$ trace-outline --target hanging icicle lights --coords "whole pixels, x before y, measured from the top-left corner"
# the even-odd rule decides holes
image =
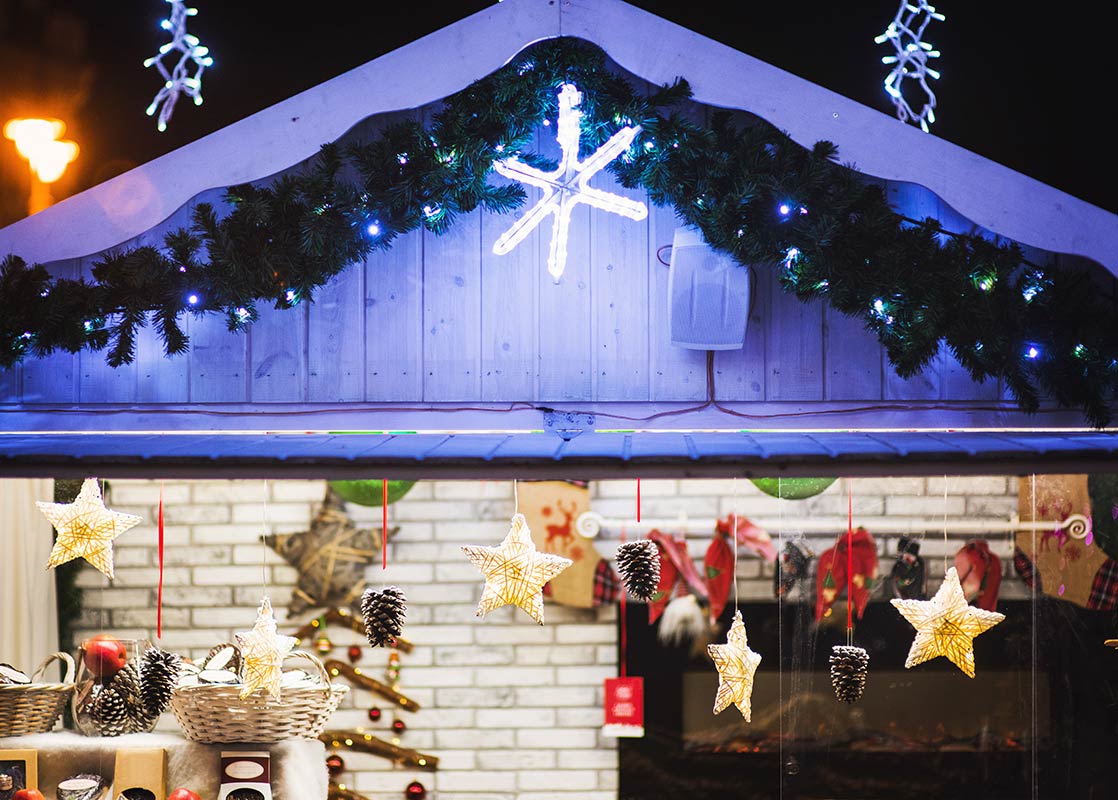
[[[922,39],[926,27],[933,20],[942,21],[946,18],[925,0],[901,0],[896,16],[883,33],[874,38],[877,44],[891,43],[897,54],[882,58],[882,63],[894,65],[884,80],[884,88],[895,104],[898,118],[905,122],[913,120],[918,122],[923,131],[929,132],[929,125],[935,122],[936,97],[928,83],[928,78],[939,79],[940,73],[928,66],[928,60],[940,57],[940,52]],[[903,95],[902,86],[906,79],[917,82],[927,97],[919,113],[915,112]]]
[[[157,55],[145,60],[144,67],[156,66],[165,82],[146,110],[147,116],[154,116],[158,110],[158,130],[165,131],[180,93],[184,93],[193,98],[195,105],[202,105],[201,80],[205,68],[214,65],[207,47],[201,45],[198,38],[186,32],[187,17],[197,15],[197,9],[185,6],[183,0],[166,0],[171,6],[170,16],[161,22],[161,27],[171,33],[172,41],[162,44]],[[169,71],[162,59],[173,51],[179,54],[174,66]],[[192,64],[194,68],[193,76],[187,72]]]

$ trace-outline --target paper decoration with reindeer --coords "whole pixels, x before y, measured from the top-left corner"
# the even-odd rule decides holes
[[[1079,539],[1054,524],[1052,529],[1035,531],[1019,531],[1016,536],[1017,553],[1040,579],[1040,592],[1075,604],[1085,608],[1105,610],[1115,608],[1115,598],[1111,576],[1118,572],[1118,566],[1092,534]],[[1037,520],[1064,520],[1075,513],[1092,517],[1092,499],[1089,490],[1089,476],[1084,474],[1036,475],[1035,480],[1036,493],[1035,516]],[[1025,523],[1033,518],[1033,477],[1019,478],[1018,515]]]
[[[573,607],[588,608],[611,604],[618,598],[620,582],[609,562],[596,549],[592,540],[577,533],[576,522],[578,516],[589,509],[589,490],[585,484],[565,481],[518,482],[518,509],[525,515],[537,549],[571,559],[573,565],[551,580],[545,587],[544,594],[555,602]]]

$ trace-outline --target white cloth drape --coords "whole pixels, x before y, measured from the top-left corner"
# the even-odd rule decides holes
[[[35,505],[36,501],[53,501],[53,481],[49,479],[0,479],[0,660],[31,674],[47,656],[58,650],[58,632],[54,573],[46,567],[53,544],[52,527]],[[54,682],[60,679],[57,666],[51,666],[41,679]]]

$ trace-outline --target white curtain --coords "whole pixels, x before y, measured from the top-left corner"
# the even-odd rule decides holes
[[[35,505],[36,501],[53,501],[53,479],[0,479],[0,662],[6,662],[30,674],[48,656],[59,649],[54,572],[46,567],[53,544],[52,526]],[[44,672],[43,681],[60,681],[57,663]]]

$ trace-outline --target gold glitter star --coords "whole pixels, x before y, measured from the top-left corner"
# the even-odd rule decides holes
[[[935,596],[928,601],[894,599],[890,601],[917,630],[904,667],[909,668],[939,656],[945,656],[972,679],[975,675],[973,639],[1005,619],[1003,614],[973,607],[968,604],[955,568],[951,566]]]
[[[751,698],[755,673],[761,661],[761,656],[749,648],[747,642],[747,635],[740,611],[736,611],[732,624],[727,634],[727,644],[711,644],[707,646],[708,653],[715,663],[719,676],[719,685],[714,704],[713,713],[718,714],[732,704],[736,705],[747,723],[751,720]]]
[[[277,634],[277,627],[269,597],[264,597],[254,627],[251,631],[235,633],[235,640],[241,651],[242,689],[239,697],[244,698],[260,687],[269,694],[278,698],[280,694],[283,661],[298,642],[296,638]]]
[[[56,529],[58,534],[48,561],[48,568],[52,568],[80,557],[85,559],[110,579],[114,577],[112,550],[113,539],[142,521],[142,517],[134,515],[111,511],[105,507],[98,480],[94,478],[86,478],[79,493],[72,503],[64,504],[37,501],[36,505]]]
[[[574,563],[570,559],[537,551],[524,515],[518,513],[513,516],[509,532],[499,547],[469,546],[462,547],[468,558],[485,575],[486,583],[477,612],[478,617],[507,604],[517,605],[542,626],[544,620],[542,586]]]

